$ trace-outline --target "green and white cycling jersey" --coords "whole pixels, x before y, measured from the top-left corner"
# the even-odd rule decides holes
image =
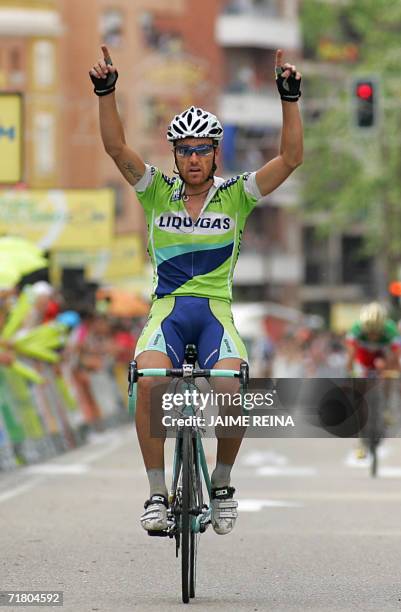
[[[255,173],[246,173],[227,180],[216,176],[197,221],[193,222],[186,210],[182,197],[184,184],[180,178],[169,178],[158,169],[147,164],[145,174],[135,186],[138,198],[144,209],[148,227],[148,252],[151,258],[154,272],[153,283],[153,299],[169,296],[190,296],[210,298],[231,302],[233,273],[240,252],[241,240],[247,218],[261,196],[256,180]]]

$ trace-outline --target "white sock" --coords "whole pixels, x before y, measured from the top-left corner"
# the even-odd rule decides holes
[[[229,464],[226,464],[218,462],[217,461],[216,466],[211,476],[211,481],[213,488],[228,486],[230,485],[230,477],[231,471],[233,466]]]
[[[150,492],[150,497],[155,494],[164,495],[167,499],[168,495],[165,479],[165,472],[163,468],[156,468],[147,470],[147,474],[149,482]]]

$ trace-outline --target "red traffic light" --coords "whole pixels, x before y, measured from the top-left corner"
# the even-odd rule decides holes
[[[364,78],[359,78],[353,81],[352,89],[353,111],[354,124],[356,127],[368,130],[375,127],[378,116],[378,87],[377,82],[373,76],[371,77],[367,76]]]
[[[371,83],[370,83],[364,82],[366,83],[359,83],[357,86],[356,93],[358,97],[367,100],[373,96],[373,87]]]

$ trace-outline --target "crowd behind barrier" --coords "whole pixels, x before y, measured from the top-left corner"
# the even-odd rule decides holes
[[[40,282],[19,291],[0,291],[0,471],[49,459],[59,454],[82,445],[95,433],[128,421],[127,380],[127,364],[132,358],[137,338],[143,323],[143,317],[116,317],[108,312],[108,305],[104,301],[92,309],[79,312],[65,309],[62,298],[48,283]]]
[[[22,289],[0,290],[0,471],[48,459],[85,443],[91,435],[130,420],[127,393],[127,365],[133,356],[137,339],[146,320],[149,306],[139,300],[131,302],[131,312],[113,311],[110,298],[103,295],[93,307],[73,310],[63,297],[46,282],[42,281]],[[250,351],[253,376],[280,378],[345,378],[347,356],[343,337],[327,331],[296,327],[274,341],[266,335],[260,337]],[[389,381],[391,412],[399,419],[400,379]]]

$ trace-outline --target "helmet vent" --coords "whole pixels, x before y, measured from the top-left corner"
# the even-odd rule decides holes
[[[203,123],[197,130],[198,133],[203,132],[205,129],[206,131],[207,125],[208,127],[208,123],[207,121]]]

